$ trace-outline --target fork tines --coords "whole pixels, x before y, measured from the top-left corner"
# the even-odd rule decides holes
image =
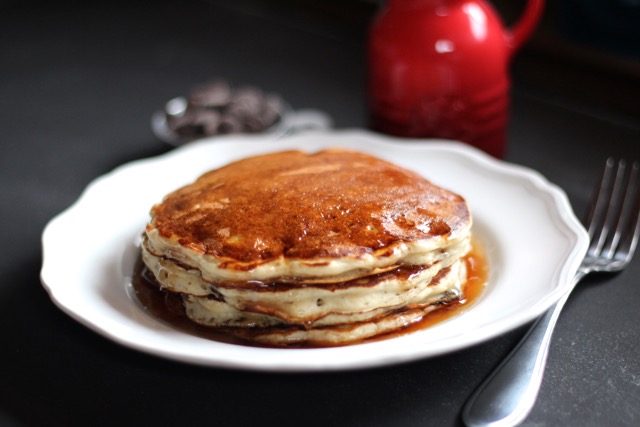
[[[603,256],[610,259],[617,258],[628,261],[634,253],[640,233],[639,215],[640,211],[640,162],[634,162],[630,167],[624,159],[617,162],[612,158],[608,158],[606,163],[596,198],[592,202],[585,224],[589,224],[588,232],[591,242],[588,254],[592,256]]]

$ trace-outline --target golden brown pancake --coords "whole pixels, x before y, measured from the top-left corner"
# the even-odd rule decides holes
[[[466,276],[460,260],[470,249],[471,214],[463,198],[430,182],[418,174],[367,154],[339,149],[328,149],[313,154],[297,151],[286,151],[243,159],[204,174],[193,183],[174,191],[153,207],[142,248],[143,260],[163,289],[183,294],[187,314],[196,322],[216,327],[232,325],[239,329],[236,334],[277,345],[303,341],[327,344],[341,344],[397,329],[409,318],[419,317],[439,304],[460,297]]]
[[[470,225],[470,213],[462,197],[430,183],[420,175],[364,153],[333,149],[311,154],[298,151],[281,152],[244,159],[205,174],[195,182],[167,196],[162,203],[152,208],[152,221],[146,230],[151,240],[150,249],[158,255],[172,249],[189,251],[182,261],[197,267],[203,257],[210,268],[205,269],[211,278],[262,279],[285,276],[288,269],[294,278],[327,276],[327,270],[334,270],[334,274],[353,268],[370,269],[372,261],[376,268],[385,268],[396,264],[412,254],[430,251],[444,239],[453,240],[467,232]]]

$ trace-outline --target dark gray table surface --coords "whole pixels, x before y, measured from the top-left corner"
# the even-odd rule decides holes
[[[337,128],[365,127],[364,88],[365,60],[363,44],[367,17],[342,17],[316,13],[294,2],[204,1],[87,4],[0,1],[0,117],[1,121],[0,192],[1,244],[0,249],[0,425],[18,426],[71,425],[234,425],[460,426],[460,410],[466,398],[527,330],[525,326],[485,343],[443,356],[395,366],[360,371],[316,374],[274,374],[197,367],[158,358],[120,346],[87,329],[56,308],[40,284],[41,233],[48,220],[75,201],[88,182],[125,162],[167,152],[170,148],[154,138],[149,128],[149,115],[171,97],[181,94],[194,84],[216,76],[279,93],[296,108],[316,108],[331,114]],[[537,405],[523,426],[640,426],[640,256],[619,275],[589,278],[575,291],[560,319]],[[515,79],[507,160],[533,168],[564,189],[577,212],[582,212],[606,156],[640,158],[640,127],[638,118],[550,96]]]

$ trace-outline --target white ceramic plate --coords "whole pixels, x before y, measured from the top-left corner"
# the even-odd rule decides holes
[[[209,366],[278,371],[309,371],[351,369],[385,365],[443,354],[479,343],[522,325],[544,312],[568,290],[570,281],[586,251],[588,236],[572,212],[565,194],[535,171],[502,162],[460,143],[430,140],[413,141],[397,140],[362,131],[344,131],[324,133],[308,133],[267,141],[256,136],[237,136],[197,142],[175,150],[165,155],[124,165],[91,183],[77,202],[50,222],[43,233],[44,260],[40,278],[54,302],[68,314],[90,328],[121,344],[166,358]],[[474,218],[474,233],[479,236],[487,250],[491,271],[487,288],[475,305],[464,313],[427,329],[389,340],[335,348],[311,349],[264,349],[216,342],[181,332],[144,312],[131,294],[131,275],[138,251],[137,242],[147,220],[150,207],[170,191],[190,182],[205,171],[249,155],[292,148],[314,151],[327,146],[339,146],[368,152],[419,172],[432,181],[464,196],[469,202]]]

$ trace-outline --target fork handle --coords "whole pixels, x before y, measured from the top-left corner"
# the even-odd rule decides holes
[[[523,421],[533,408],[542,380],[552,334],[558,318],[570,292],[569,292],[534,323],[519,343],[474,393],[464,407],[462,417],[465,424],[470,427],[501,427],[514,426]]]

